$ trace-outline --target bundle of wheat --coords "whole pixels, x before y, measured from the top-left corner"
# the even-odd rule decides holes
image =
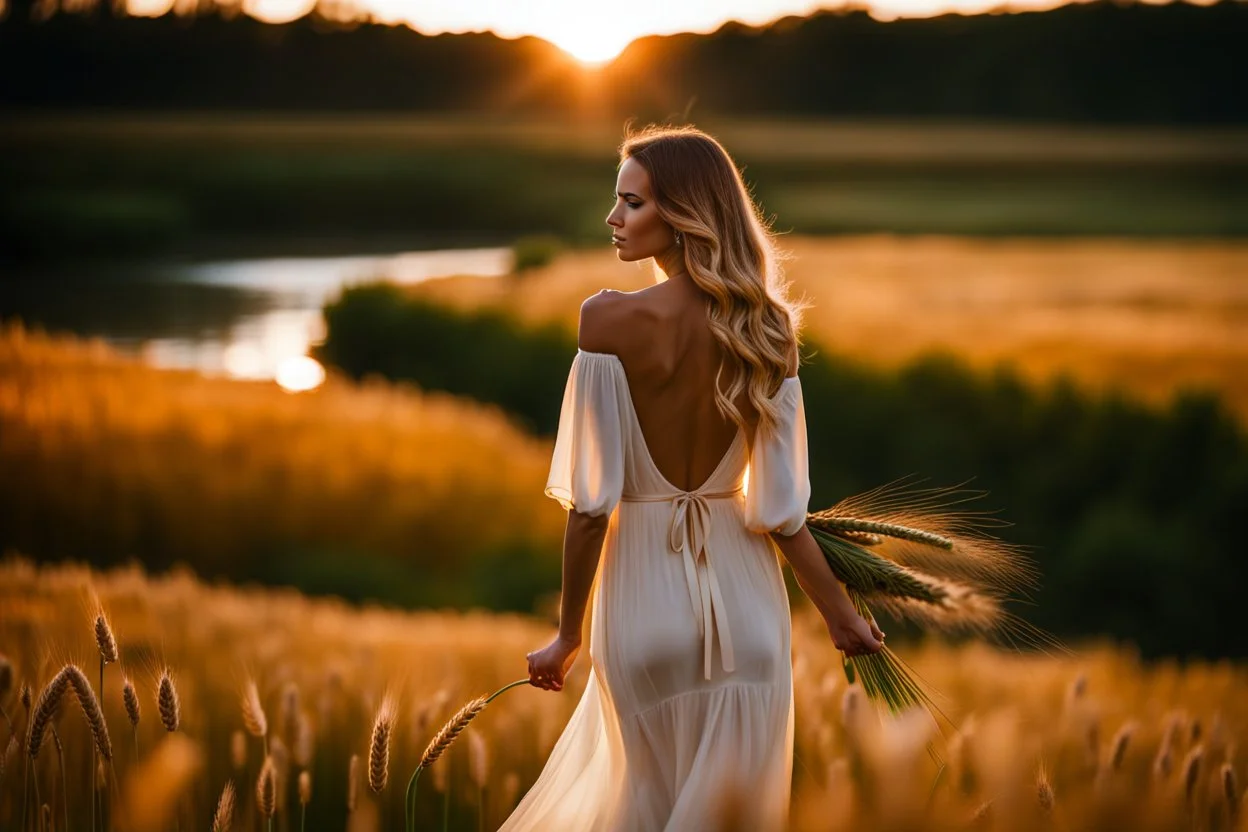
[[[1019,546],[1000,541],[985,530],[1006,524],[988,512],[967,510],[960,507],[984,493],[958,487],[920,488],[913,481],[903,480],[845,499],[828,509],[808,514],[807,525],[835,575],[844,583],[851,599],[862,616],[873,620],[873,607],[895,618],[911,620],[923,627],[948,632],[968,632],[999,639],[1060,648],[1053,638],[1004,609],[1007,601],[1024,599],[1038,584],[1038,572]],[[931,709],[935,706],[923,684],[898,655],[886,647],[876,654],[845,658],[845,671],[851,682],[860,678],[865,692],[897,712],[916,705]]]

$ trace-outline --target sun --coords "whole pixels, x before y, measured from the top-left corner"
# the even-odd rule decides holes
[[[611,61],[639,34],[617,27],[605,26],[600,18],[588,18],[581,16],[570,16],[564,19],[550,20],[538,34],[586,66],[600,66]]]

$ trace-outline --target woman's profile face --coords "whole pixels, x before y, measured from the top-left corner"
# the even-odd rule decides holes
[[[615,205],[605,221],[613,228],[612,238],[619,260],[632,262],[659,255],[675,245],[673,230],[660,216],[652,196],[648,171],[639,163],[628,157],[621,166],[617,175]]]

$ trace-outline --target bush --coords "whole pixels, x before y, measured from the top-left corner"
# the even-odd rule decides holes
[[[513,273],[520,274],[531,269],[539,268],[549,265],[557,256],[564,247],[563,242],[557,237],[550,235],[536,235],[523,237],[515,241],[512,246],[513,258]]]
[[[1011,541],[1033,547],[1047,586],[1038,597],[1039,607],[1021,612],[1032,622],[1064,635],[1110,634],[1135,640],[1145,653],[1193,651],[1206,655],[1248,655],[1248,630],[1215,625],[1238,610],[1237,588],[1248,582],[1238,518],[1248,500],[1248,446],[1243,429],[1214,395],[1192,392],[1178,396],[1167,410],[1157,410],[1119,396],[1091,397],[1064,379],[1043,388],[1029,387],[1007,368],[983,376],[948,355],[932,355],[891,373],[852,364],[812,343],[802,374],[808,421],[813,509],[827,507],[843,497],[909,475],[919,475],[935,486],[968,482],[991,493],[985,504],[1014,526],[1005,532]],[[555,329],[527,330],[497,313],[461,313],[391,292],[379,311],[374,288],[358,290],[330,311],[326,357],[349,356],[345,368],[354,374],[379,372],[498,404],[543,434],[555,431],[561,394],[575,346],[573,334]]]

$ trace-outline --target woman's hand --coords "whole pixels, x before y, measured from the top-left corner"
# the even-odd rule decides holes
[[[542,689],[557,691],[562,689],[566,673],[573,663],[580,648],[580,642],[566,639],[558,634],[551,643],[542,649],[529,653],[527,657],[531,684]]]
[[[825,617],[825,623],[836,647],[847,657],[875,654],[884,648],[883,642],[885,635],[879,628],[874,619],[868,621],[851,606],[839,608],[838,612]]]

